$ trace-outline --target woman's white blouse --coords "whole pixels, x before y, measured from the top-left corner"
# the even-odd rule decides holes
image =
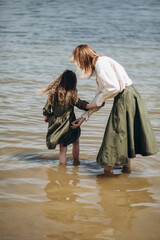
[[[101,106],[104,101],[110,98],[114,98],[117,94],[121,92],[128,86],[132,85],[132,81],[128,76],[126,72],[122,66],[117,62],[111,58],[106,56],[100,56],[97,61],[95,65],[95,70],[97,86],[97,91],[95,96],[91,103],[98,105],[96,106]],[[99,110],[101,108],[97,108],[93,109],[83,113],[82,116],[83,117],[87,120],[88,120],[92,113]]]

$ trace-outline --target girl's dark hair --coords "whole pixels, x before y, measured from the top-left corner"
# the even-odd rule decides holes
[[[76,75],[73,71],[66,69],[57,79],[48,85],[40,92],[41,94],[46,93],[48,93],[48,98],[49,102],[53,107],[56,103],[67,106],[70,105],[75,105],[75,104],[77,101],[77,91],[76,87],[77,83],[77,79]]]
[[[75,73],[73,71],[69,70],[65,70],[62,75],[61,78],[60,82],[59,87],[61,87],[65,89],[67,91],[76,89],[77,82],[77,78]]]

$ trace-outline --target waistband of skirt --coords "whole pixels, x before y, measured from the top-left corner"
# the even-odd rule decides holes
[[[125,87],[125,89],[124,89],[119,93],[116,95],[114,99],[118,98],[120,96],[124,93],[126,93],[124,92],[128,90],[128,89],[133,87],[133,84],[130,85]]]

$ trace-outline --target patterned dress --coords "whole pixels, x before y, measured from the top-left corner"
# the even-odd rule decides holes
[[[57,104],[53,107],[49,104],[47,99],[47,101],[43,109],[43,115],[49,117],[48,127],[48,131],[46,137],[46,144],[49,150],[50,149],[55,149],[57,144],[63,143],[63,146],[67,146],[75,141],[80,137],[81,131],[80,127],[73,129],[70,127],[72,122],[76,119],[74,111],[74,106],[70,105],[69,106],[65,106],[58,104]],[[78,108],[82,110],[86,110],[86,106],[89,102],[78,99],[77,103],[74,105]]]

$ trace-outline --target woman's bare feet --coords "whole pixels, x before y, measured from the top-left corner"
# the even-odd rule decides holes
[[[104,173],[109,176],[113,176],[113,166],[104,166]]]
[[[129,158],[128,159],[128,163],[127,164],[123,166],[122,172],[125,173],[131,173],[131,162]]]

